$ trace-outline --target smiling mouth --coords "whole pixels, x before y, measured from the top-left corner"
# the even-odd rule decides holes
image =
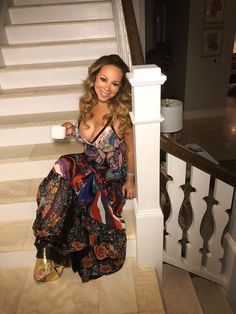
[[[104,97],[109,97],[110,95],[110,93],[105,93],[107,92],[100,91],[100,94]]]

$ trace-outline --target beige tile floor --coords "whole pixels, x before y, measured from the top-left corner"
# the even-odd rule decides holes
[[[118,272],[109,276],[105,276],[93,281],[86,283],[82,283],[78,275],[73,273],[70,268],[65,269],[62,276],[59,280],[48,283],[39,283],[34,281],[32,277],[33,268],[9,269],[0,269],[0,313],[9,314],[31,313],[74,314],[138,314],[165,314],[159,290],[155,272],[152,268],[138,269],[135,258],[127,258],[123,268]]]

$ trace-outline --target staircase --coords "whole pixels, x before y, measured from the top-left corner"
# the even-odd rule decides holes
[[[163,268],[163,277],[162,292],[163,302],[165,306],[166,313],[171,314],[231,314],[235,313],[231,308],[222,286],[218,284],[198,276],[192,274],[184,270],[171,265],[164,263]]]
[[[27,266],[33,266],[35,256],[34,241],[31,228],[35,214],[36,206],[35,199],[38,186],[41,181],[47,174],[58,157],[63,154],[81,152],[83,148],[77,142],[63,140],[53,141],[50,136],[51,125],[60,124],[66,121],[76,122],[78,114],[78,100],[81,94],[81,88],[82,80],[86,78],[88,66],[96,59],[103,55],[118,52],[111,1],[37,0],[15,0],[14,5],[8,8],[10,24],[5,25],[6,43],[1,44],[1,53],[4,63],[0,68],[0,218],[0,267]],[[125,214],[127,219],[128,247],[127,256],[135,256],[135,238],[134,221],[132,211],[127,210]]]

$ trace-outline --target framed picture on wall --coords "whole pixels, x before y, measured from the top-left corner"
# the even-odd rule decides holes
[[[202,52],[202,56],[219,56],[221,53],[222,48],[223,32],[223,27],[205,27],[207,28],[203,28],[203,41]]]
[[[223,23],[224,21],[225,4],[226,0],[205,0],[205,6],[204,23]]]

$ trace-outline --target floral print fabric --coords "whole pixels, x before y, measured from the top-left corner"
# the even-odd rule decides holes
[[[38,208],[33,228],[36,239],[35,244],[38,250],[37,257],[41,257],[43,248],[47,247],[47,257],[58,263],[64,263],[65,259],[70,255],[73,270],[79,273],[84,282],[119,270],[124,263],[126,251],[126,243],[125,226],[121,214],[125,201],[122,192],[122,187],[126,173],[125,146],[123,140],[118,137],[112,126],[107,125],[92,143],[82,138],[78,132],[74,136],[85,144],[85,149],[83,153],[66,155],[59,157],[49,174],[39,186],[37,198]]]

